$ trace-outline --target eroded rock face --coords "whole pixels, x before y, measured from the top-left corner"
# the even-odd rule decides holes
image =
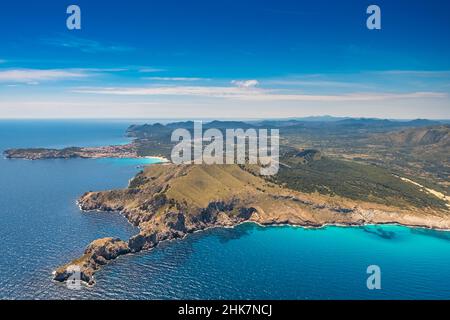
[[[233,204],[219,203],[214,202],[204,209],[198,210],[193,214],[186,214],[182,212],[171,211],[166,213],[160,220],[156,221],[148,220],[137,223],[143,229],[139,234],[130,238],[127,242],[114,238],[106,238],[93,241],[86,249],[83,256],[60,268],[54,273],[54,280],[63,282],[69,279],[73,273],[69,271],[72,266],[79,266],[81,273],[81,280],[89,284],[94,284],[94,273],[102,266],[121,255],[147,250],[152,248],[162,241],[181,238],[190,233],[210,227],[219,226],[233,226],[241,222],[249,220],[256,211],[254,208],[235,207]],[[108,211],[113,210],[105,204],[96,205],[94,200],[98,197],[94,195],[86,194],[80,199],[84,202],[79,206],[93,210],[102,210],[106,208]],[[132,221],[136,221],[135,214],[128,211],[125,215]]]
[[[68,280],[78,269],[80,272],[80,279],[89,284],[94,284],[94,274],[100,265],[105,265],[109,260],[113,260],[119,256],[131,252],[128,243],[116,238],[105,238],[101,239],[98,239],[92,242],[86,249],[83,256],[56,270],[54,274],[54,280],[62,282]]]
[[[152,237],[154,238],[152,239],[141,234],[139,234],[130,238],[128,243],[129,247],[133,253],[135,253],[140,251],[145,247],[143,246],[147,245],[152,242],[156,239],[156,237]]]
[[[99,239],[92,242],[85,250],[85,254],[90,255],[93,257],[101,257],[107,260],[111,260],[116,258],[117,256],[129,253],[130,251],[127,243],[119,239],[115,238],[105,238],[103,239]]]
[[[167,227],[169,230],[178,231],[181,233],[186,233],[187,230],[185,225],[186,221],[185,216],[183,213],[179,212],[170,212],[166,215],[165,219],[165,223]]]

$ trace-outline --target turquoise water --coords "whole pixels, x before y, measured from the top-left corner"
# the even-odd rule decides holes
[[[96,160],[102,163],[107,163],[122,166],[138,166],[154,164],[162,162],[157,158],[103,158]]]
[[[214,298],[227,299],[438,299],[448,299],[450,295],[450,237],[445,233],[426,230],[417,230],[395,226],[354,228],[328,227],[324,229],[306,229],[291,227],[273,227],[265,228],[252,224],[244,224],[234,229],[218,229],[192,235],[185,239],[164,244],[150,253],[145,253],[117,260],[98,275],[98,286],[88,293],[93,297],[113,298],[126,292],[127,297],[139,299],[168,299],[177,298],[210,299]],[[367,266],[375,264],[380,266],[382,290],[372,292],[366,288]]]
[[[252,224],[244,224],[232,229],[213,229],[191,235],[184,239],[163,243],[153,251],[121,257],[96,274],[97,286],[75,291],[51,280],[51,272],[58,266],[80,255],[89,242],[99,237],[114,236],[126,239],[139,231],[121,216],[113,213],[82,213],[74,202],[84,191],[123,188],[144,163],[130,159],[85,159],[26,161],[0,159],[0,241],[2,245],[0,264],[0,298],[51,299],[73,298],[94,299],[335,299],[448,299],[450,295],[450,233],[393,226],[374,226],[355,228],[329,227],[321,229],[308,229],[289,227],[262,227]],[[0,151],[14,147],[45,147],[126,143],[123,133],[129,122],[20,122],[0,121]],[[381,269],[381,290],[371,291],[366,288],[366,270],[368,265],[378,265]]]

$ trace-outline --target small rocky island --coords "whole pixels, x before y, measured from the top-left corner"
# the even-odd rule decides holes
[[[268,181],[254,173],[251,168],[235,165],[181,165],[165,164],[149,166],[130,181],[128,189],[99,192],[88,192],[81,197],[78,202],[81,209],[87,211],[101,211],[120,212],[133,224],[140,228],[140,233],[127,240],[108,238],[95,240],[88,246],[82,256],[57,269],[54,273],[54,279],[63,282],[71,276],[73,266],[79,267],[82,281],[91,285],[95,283],[94,274],[102,266],[119,256],[153,248],[162,241],[182,238],[191,233],[213,227],[232,227],[245,222],[251,222],[263,225],[291,225],[307,227],[321,227],[327,225],[401,224],[411,226],[441,229],[450,229],[450,218],[448,212],[429,208],[401,208],[331,196],[303,193],[286,188]]]

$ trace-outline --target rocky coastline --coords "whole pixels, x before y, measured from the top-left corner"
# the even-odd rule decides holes
[[[140,232],[126,241],[113,238],[106,238],[93,241],[86,249],[82,256],[57,269],[54,273],[54,280],[64,282],[72,275],[71,267],[78,266],[81,273],[81,280],[90,285],[95,283],[94,274],[104,265],[122,255],[129,254],[151,249],[163,241],[183,238],[191,233],[217,227],[233,227],[242,223],[250,222],[265,226],[286,225],[315,228],[331,225],[348,226],[360,226],[370,224],[390,224],[446,230],[450,230],[450,219],[447,212],[409,208],[394,208],[339,198],[299,193],[270,183],[236,166],[214,166],[193,165],[180,166],[170,165],[155,165],[147,168],[131,180],[128,189],[85,193],[77,202],[83,211],[119,211],[133,224],[140,228]]]

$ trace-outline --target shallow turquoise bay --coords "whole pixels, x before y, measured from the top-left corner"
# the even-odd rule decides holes
[[[122,166],[141,166],[160,163],[160,159],[156,158],[147,157],[144,157],[140,158],[105,158],[97,159],[98,162],[103,163],[107,163]]]

